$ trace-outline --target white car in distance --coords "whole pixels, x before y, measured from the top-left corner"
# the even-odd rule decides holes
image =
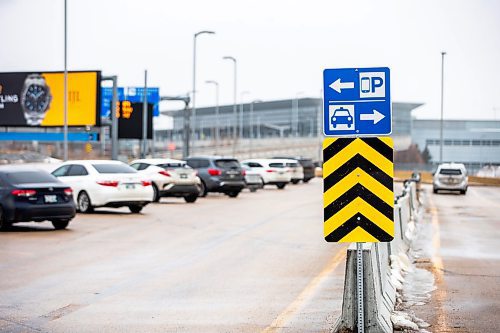
[[[304,177],[304,172],[303,168],[297,160],[287,159],[275,159],[275,161],[284,163],[286,167],[290,168],[291,176],[291,183],[295,185],[299,183]]]
[[[291,182],[292,178],[291,169],[286,166],[286,160],[266,159],[249,159],[241,162],[242,165],[249,167],[254,171],[258,172],[261,178],[264,185],[275,185],[279,189],[284,189],[287,184]]]
[[[77,210],[83,213],[90,213],[97,207],[109,207],[116,208],[126,206],[134,213],[139,213],[143,207],[150,203],[153,198],[153,190],[151,185],[151,181],[126,164],[118,161],[106,160],[83,160],[79,161],[66,161],[51,173],[73,189],[73,196],[76,203]]]
[[[153,202],[158,202],[161,197],[183,197],[186,202],[191,203],[196,201],[200,193],[200,180],[197,175],[197,171],[188,166],[185,161],[173,159],[161,159],[141,159],[133,161],[130,166],[152,181],[152,185],[154,192]]]

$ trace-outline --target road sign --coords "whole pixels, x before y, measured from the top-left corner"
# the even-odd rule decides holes
[[[324,135],[329,136],[387,135],[391,134],[392,130],[390,87],[390,70],[386,67],[380,68],[325,69],[323,73],[324,109]]]
[[[394,236],[393,209],[394,205],[393,182],[393,140],[388,137],[372,137],[370,138],[326,138],[323,143],[324,213],[324,232],[325,240],[329,242],[390,242]]]
[[[141,103],[143,100],[143,95],[144,87],[118,87],[117,91],[118,97],[118,101],[128,101],[132,103]],[[112,88],[108,87],[101,87],[101,117],[110,117],[111,107],[112,94],[113,94]],[[160,99],[159,88],[151,87],[147,89],[147,102],[154,105],[153,112],[154,117],[159,116],[159,105]]]

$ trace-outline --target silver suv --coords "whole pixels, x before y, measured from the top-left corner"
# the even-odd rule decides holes
[[[433,192],[436,193],[440,190],[454,191],[458,191],[462,194],[466,194],[468,186],[468,182],[467,171],[463,163],[444,163],[439,165],[436,171],[433,176]]]

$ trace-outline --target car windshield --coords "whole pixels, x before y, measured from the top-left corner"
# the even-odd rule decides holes
[[[238,168],[240,167],[240,165],[238,161],[233,159],[221,159],[215,161],[215,165],[219,168],[225,169]]]
[[[18,172],[12,172],[6,173],[5,178],[9,183],[19,185],[19,184],[38,183],[49,183],[60,182],[55,177],[45,172],[41,171],[20,171]]]
[[[137,173],[137,171],[131,167],[127,165],[123,164],[113,164],[109,163],[111,164],[93,164],[93,166],[97,171],[99,173],[103,174],[124,173]]]
[[[462,173],[460,169],[441,169],[439,173],[439,174],[444,175],[461,175]]]
[[[339,111],[335,111],[334,116],[350,116],[349,112],[345,110],[337,110]]]
[[[283,168],[286,166],[282,163],[270,163],[269,166],[275,168]]]
[[[174,162],[172,163],[167,163],[157,164],[158,167],[161,167],[165,169],[169,169],[186,168],[191,168],[184,163]]]
[[[299,166],[298,165],[297,163],[287,163],[286,166],[295,168]]]

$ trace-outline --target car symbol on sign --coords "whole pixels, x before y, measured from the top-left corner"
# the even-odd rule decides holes
[[[352,126],[353,122],[353,118],[348,109],[341,107],[337,109],[336,109],[333,114],[331,119],[331,123],[334,128],[338,125],[341,124],[346,124],[349,128]]]

